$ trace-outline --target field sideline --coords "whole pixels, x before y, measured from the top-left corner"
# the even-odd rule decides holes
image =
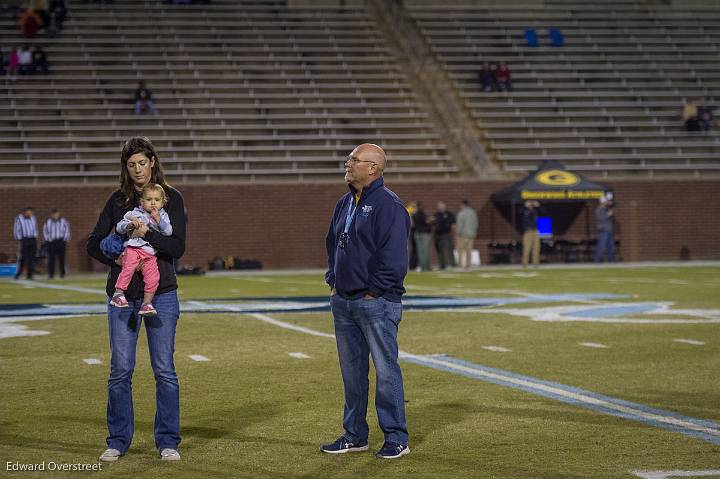
[[[0,280],[0,383],[3,387],[0,415],[0,477],[156,477],[170,472],[175,477],[339,477],[578,478],[678,477],[660,471],[720,477],[720,393],[716,384],[720,363],[720,264],[684,265],[669,264],[626,268],[557,267],[528,270],[501,268],[464,272],[411,273],[407,280],[408,295],[399,337],[405,383],[411,454],[397,461],[380,461],[371,455],[383,442],[370,397],[371,452],[336,456],[322,455],[317,447],[341,433],[342,390],[325,285],[319,272],[227,274],[180,278],[181,318],[178,326],[175,359],[181,386],[182,462],[175,464],[160,463],[153,445],[154,390],[144,332],[140,339],[134,391],[137,432],[128,455],[96,472],[18,472],[7,469],[13,464],[93,464],[105,446],[105,408],[109,350],[103,306],[104,276],[86,275],[53,282]]]

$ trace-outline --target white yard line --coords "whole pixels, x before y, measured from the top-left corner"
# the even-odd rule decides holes
[[[694,345],[705,345],[706,343],[702,341],[687,339],[677,338],[672,340],[674,341],[672,342]]]
[[[304,353],[300,352],[291,352],[287,354],[290,356],[299,359],[308,359],[311,357],[310,356]]]
[[[189,358],[194,361],[199,362],[206,362],[211,360],[205,356],[201,355],[194,354],[192,355],[188,355],[188,359]]]
[[[600,343],[588,342],[579,342],[578,344],[585,347],[600,349],[607,349],[608,347],[609,346]]]

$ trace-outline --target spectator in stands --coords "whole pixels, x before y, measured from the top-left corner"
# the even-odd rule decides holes
[[[34,267],[37,251],[37,239],[38,233],[37,222],[34,213],[34,208],[28,206],[15,219],[13,232],[15,240],[19,241],[19,253],[17,269],[15,276],[15,280],[19,279],[24,266],[26,273],[26,278],[32,281],[34,273]]]
[[[700,126],[703,131],[708,131],[712,128],[714,119],[714,107],[710,105],[698,105],[698,118]]]
[[[485,62],[483,65],[483,67],[479,73],[479,80],[483,91],[487,92],[496,91],[496,82],[494,74],[489,63]]]
[[[147,88],[144,80],[139,80],[138,87],[135,92],[135,114],[140,114],[144,112],[148,112],[152,114],[158,114],[154,103],[152,100],[152,96],[151,91]]]
[[[8,74],[11,80],[15,80],[20,68],[19,60],[20,56],[19,56],[21,48],[19,46],[12,50],[8,59]]]
[[[456,241],[458,253],[459,267],[469,270],[472,266],[471,257],[473,249],[473,244],[478,232],[478,218],[474,209],[470,207],[467,200],[463,200],[461,204],[461,208],[457,215],[456,228]]]
[[[114,462],[127,453],[132,440],[134,423],[132,389],[132,377],[135,366],[136,345],[142,322],[145,326],[156,389],[155,444],[162,460],[181,460],[177,448],[180,442],[179,385],[173,359],[176,328],[179,318],[179,304],[173,258],[181,257],[185,250],[186,229],[183,197],[177,190],[167,185],[159,158],[150,140],[144,137],[133,137],[125,143],[122,150],[119,189],[112,193],[99,216],[96,225],[87,242],[87,252],[94,258],[110,267],[106,287],[107,296],[112,298],[123,261],[110,259],[101,247],[101,243],[125,214],[139,204],[139,192],[148,182],[162,185],[168,197],[166,209],[173,227],[173,234],[166,237],[142,224],[131,233],[130,238],[144,238],[155,250],[161,280],[153,302],[158,315],[139,321],[138,313],[143,299],[143,282],[140,274],[135,274],[125,294],[130,307],[120,308],[108,304],[108,321],[110,344],[110,375],[108,383],[107,425],[108,429],[107,448],[98,459],[105,462]]]
[[[596,209],[597,231],[597,241],[594,259],[595,263],[599,263],[607,250],[607,262],[614,262],[614,214],[612,196],[604,196],[600,198],[599,206]]]
[[[51,28],[55,33],[59,32],[63,30],[63,24],[66,18],[67,14],[67,8],[64,0],[51,0],[49,5],[49,9],[51,20]]]
[[[21,74],[28,74],[32,73],[33,67],[33,56],[29,45],[24,47],[20,47],[18,51],[19,70]]]
[[[686,130],[690,132],[693,131],[700,131],[701,129],[698,107],[695,101],[691,99],[686,102],[683,109],[683,114],[682,114]]]
[[[53,279],[55,270],[56,258],[59,265],[59,274],[60,278],[64,278],[66,272],[65,263],[65,258],[66,246],[70,239],[70,225],[68,221],[60,215],[59,210],[55,208],[51,210],[51,215],[46,222],[43,228],[43,236],[47,246],[48,274],[48,279]]]
[[[35,37],[37,33],[42,27],[42,21],[39,15],[31,9],[27,9],[20,17],[20,23],[21,31],[24,37],[30,39]]]
[[[5,75],[6,73],[6,68],[5,70],[6,64],[2,50],[0,50],[0,75]]]
[[[32,65],[31,69],[32,73],[44,74],[48,74],[49,70],[47,58],[46,53],[40,45],[37,45],[34,49],[32,53]]]
[[[422,207],[422,203],[417,201],[417,209],[412,218],[415,229],[415,242],[417,246],[418,264],[417,271],[429,271],[431,268],[431,258],[432,226],[428,223],[428,219]]]
[[[51,19],[47,0],[30,0],[30,9],[41,19],[40,29],[48,29],[50,25]]]
[[[431,221],[434,229],[435,245],[439,263],[439,268],[442,270],[448,267],[454,266],[453,243],[452,230],[455,223],[455,217],[453,213],[448,210],[445,202],[439,201],[437,204],[437,210],[433,216]]]
[[[411,219],[411,225],[409,239],[409,269],[412,270],[416,269],[418,265],[417,244],[414,236],[415,234],[415,228],[414,223],[412,220],[414,215],[417,210],[417,201],[410,201],[406,207],[406,209]]]
[[[523,248],[522,261],[523,267],[527,267],[532,255],[532,262],[534,266],[539,266],[540,258],[540,238],[538,232],[537,220],[539,214],[538,210],[540,206],[539,202],[534,200],[529,200],[524,202],[523,219]]]
[[[511,73],[505,62],[501,61],[494,73],[495,82],[499,91],[512,91]]]

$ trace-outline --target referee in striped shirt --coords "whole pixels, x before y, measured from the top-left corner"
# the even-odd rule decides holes
[[[34,267],[37,250],[37,237],[38,233],[37,222],[34,213],[33,207],[27,207],[16,217],[14,225],[14,238],[19,242],[18,265],[15,279],[18,279],[24,266],[26,269],[26,276],[28,280],[33,279]]]
[[[53,280],[56,260],[57,259],[59,263],[59,274],[60,278],[64,278],[66,270],[65,267],[65,259],[66,245],[70,238],[70,227],[69,223],[65,218],[61,217],[58,210],[55,208],[51,210],[51,215],[46,222],[43,229],[43,233],[44,239],[47,245],[48,273],[48,278]]]

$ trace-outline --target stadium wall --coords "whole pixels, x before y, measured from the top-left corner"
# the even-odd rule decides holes
[[[330,215],[338,197],[346,191],[341,179],[337,184],[237,185],[180,185],[188,211],[188,235],[187,252],[181,264],[207,267],[208,260],[217,256],[233,256],[261,260],[265,268],[296,268],[325,266],[324,239]],[[612,183],[618,203],[616,213],[622,257],[625,261],[700,259],[720,259],[720,180],[676,181],[620,181]],[[0,188],[0,223],[5,226],[0,237],[0,252],[14,259],[18,246],[12,237],[12,220],[24,206],[34,206],[41,226],[52,207],[58,207],[71,223],[73,236],[68,248],[68,267],[70,271],[89,271],[97,268],[85,253],[84,244],[112,188],[81,186],[72,190],[60,187]],[[506,241],[512,238],[511,226],[492,206],[489,195],[509,185],[508,182],[455,182],[438,184],[418,183],[388,184],[404,201],[421,200],[430,214],[438,200],[446,201],[452,211],[457,211],[459,202],[466,197],[478,211],[481,225],[477,246],[486,261],[486,245],[491,240]],[[589,233],[594,236],[595,227],[592,209],[589,214],[581,213],[566,235],[566,239],[583,239]]]

